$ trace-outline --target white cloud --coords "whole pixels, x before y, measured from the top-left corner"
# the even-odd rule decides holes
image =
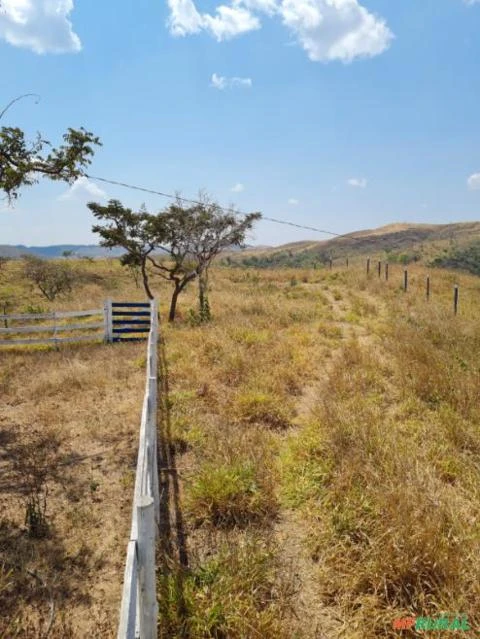
[[[347,183],[350,187],[355,188],[359,188],[364,189],[366,188],[368,183],[366,178],[351,178],[347,180]]]
[[[204,30],[208,32],[219,41],[226,40],[243,33],[260,28],[260,21],[246,8],[239,6],[233,6],[221,5],[217,7],[215,15],[206,14],[200,14],[192,0],[167,0],[171,13],[167,23],[171,33],[176,36],[183,36]]]
[[[203,14],[203,21],[204,27],[211,32],[218,41],[226,40],[240,34],[261,28],[259,19],[246,9],[238,7],[231,7],[224,5],[220,5],[216,10],[216,15],[212,16],[208,14]]]
[[[288,200],[288,204],[293,205],[298,205],[299,203],[299,201],[295,198],[289,198]]]
[[[252,82],[251,78],[232,77],[230,78],[213,73],[211,79],[210,86],[217,89],[222,90],[229,88],[239,87],[240,88],[248,88],[252,87]]]
[[[371,13],[356,0],[282,0],[280,11],[284,23],[293,33],[312,61],[326,61],[338,60],[349,62],[359,57],[372,57],[380,54],[388,48],[394,36],[384,21]]]
[[[74,7],[73,0],[1,0],[0,5],[0,38],[15,46],[28,48],[39,54],[77,52],[81,50],[81,43],[79,37],[73,30],[69,16]]]
[[[469,177],[467,181],[468,187],[472,190],[479,190],[480,188],[480,173],[474,173]]]
[[[231,189],[232,192],[239,193],[244,191],[245,189],[244,185],[240,183],[236,183]]]
[[[480,0],[464,0],[464,3],[470,6],[480,3]]]
[[[202,29],[202,17],[198,12],[193,1],[191,0],[168,0],[168,3],[171,13],[168,21],[168,25],[171,33],[176,36],[184,36],[189,34],[196,33]]]
[[[106,199],[107,195],[104,191],[86,177],[84,176],[78,178],[67,191],[58,197],[58,200],[63,201],[75,199],[79,198],[84,199],[95,198]]]
[[[380,54],[388,48],[394,36],[384,20],[370,12],[356,0],[232,0],[230,5],[222,4],[217,7],[214,15],[199,13],[193,0],[168,0],[171,12],[168,24],[172,35],[186,35],[204,30],[220,41],[260,28],[261,24],[258,14],[280,17],[286,27],[292,32],[311,60],[327,62],[334,60],[349,62],[360,57],[372,57]]]

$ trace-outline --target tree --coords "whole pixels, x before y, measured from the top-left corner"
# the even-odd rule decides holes
[[[98,220],[104,221],[104,225],[94,225],[92,230],[101,236],[101,245],[108,248],[123,247],[127,253],[121,258],[122,264],[128,266],[137,265],[141,269],[145,290],[149,298],[153,298],[149,283],[147,264],[157,275],[172,282],[174,288],[170,304],[169,322],[175,319],[178,297],[190,282],[199,277],[199,295],[200,317],[203,321],[210,317],[208,301],[208,270],[214,258],[227,246],[242,246],[246,234],[260,217],[260,213],[251,213],[240,219],[233,213],[226,213],[216,204],[205,200],[186,208],[178,201],[156,215],[148,213],[144,208],[136,214],[114,199],[104,206],[90,202],[88,206]]]
[[[25,262],[24,271],[24,276],[37,286],[43,296],[51,302],[55,300],[57,296],[65,295],[71,292],[75,281],[75,272],[66,264],[57,264],[44,260],[33,255],[24,255]]]
[[[55,181],[64,181],[71,184],[78,178],[84,175],[87,168],[95,151],[94,147],[101,145],[99,138],[82,127],[78,129],[69,128],[63,136],[63,144],[55,148],[39,134],[34,141],[28,142],[23,131],[17,127],[0,127],[0,191],[4,192],[10,202],[18,197],[20,188],[37,183],[40,175]],[[0,119],[13,103],[25,96],[20,96],[10,102],[0,114]]]
[[[145,291],[149,299],[153,299],[147,266],[150,265],[156,273],[174,284],[168,320],[174,321],[178,296],[189,282],[197,276],[195,269],[189,262],[187,253],[180,240],[181,229],[177,223],[176,217],[167,213],[149,214],[143,206],[137,213],[125,207],[118,200],[111,200],[105,205],[89,202],[88,207],[97,219],[104,223],[92,226],[93,231],[101,236],[100,245],[107,248],[122,247],[126,252],[121,258],[121,264],[131,269],[140,268]]]
[[[148,298],[153,300],[153,295],[149,283],[147,268],[147,258],[155,249],[155,237],[152,232],[151,225],[151,216],[144,207],[138,212],[133,212],[131,208],[126,208],[117,200],[110,200],[105,206],[92,202],[87,205],[97,219],[105,224],[95,224],[91,230],[101,236],[100,246],[111,249],[118,247],[123,248],[126,252],[121,258],[122,265],[132,268],[139,267],[141,272],[144,288]]]
[[[257,212],[240,216],[233,208],[226,211],[204,194],[200,194],[200,201],[194,205],[186,208],[179,202],[171,205],[166,215],[169,220],[167,227],[172,227],[169,243],[165,248],[172,255],[173,250],[182,255],[186,255],[193,265],[193,269],[198,279],[199,301],[199,317],[202,322],[210,319],[210,307],[208,299],[208,283],[209,269],[213,261],[223,250],[234,246],[239,247],[244,245],[246,235],[252,228],[255,222],[261,218],[261,214]]]

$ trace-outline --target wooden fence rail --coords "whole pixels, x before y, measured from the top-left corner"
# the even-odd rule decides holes
[[[109,298],[101,309],[24,314],[0,315],[0,322],[4,327],[0,329],[0,346],[37,345],[56,345],[62,343],[71,343],[85,341],[103,341],[107,342],[130,341],[145,339],[150,331],[151,315],[151,306],[149,302],[113,302]],[[85,322],[68,322],[69,319],[95,317],[99,321]],[[77,335],[62,337],[57,334],[76,331]],[[87,334],[77,334],[81,331]],[[19,326],[16,322],[23,322]],[[26,338],[30,334],[33,338]],[[8,335],[6,339],[1,338]]]
[[[31,345],[70,343],[81,341],[90,341],[103,340],[105,336],[104,328],[105,324],[104,320],[91,323],[87,322],[75,323],[64,323],[63,320],[76,318],[101,316],[105,313],[103,309],[95,309],[86,311],[74,311],[28,314],[0,315],[0,320],[6,327],[0,329],[0,346]],[[68,331],[87,331],[88,335],[81,335],[65,337],[58,337],[57,333]],[[35,337],[31,339],[22,338],[2,339],[1,336],[46,334],[46,337]],[[18,321],[34,323],[18,326],[12,326],[8,323]],[[36,322],[50,320],[50,324],[40,324]],[[98,330],[102,329],[101,334]]]
[[[158,330],[158,309],[156,301],[150,303],[150,330],[148,339],[147,356],[146,387],[141,418],[137,464],[134,492],[130,539],[128,543],[118,632],[117,639],[156,639],[158,609],[156,595],[155,550],[159,527],[160,505],[157,457],[157,389],[158,379],[157,356]]]

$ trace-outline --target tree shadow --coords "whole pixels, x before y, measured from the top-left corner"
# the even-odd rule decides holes
[[[184,584],[189,567],[187,537],[181,505],[180,490],[176,458],[176,449],[172,440],[169,392],[169,381],[167,360],[164,341],[162,337],[159,344],[159,389],[158,454],[160,497],[160,517],[157,565],[159,569],[159,606],[160,610],[159,629],[159,636],[164,638],[172,636],[188,637],[188,607],[185,599]]]
[[[64,488],[66,482],[73,483],[73,477],[67,477],[61,467],[64,456],[60,453],[58,441],[50,440],[48,432],[37,440],[35,428],[22,429],[17,425],[0,429],[0,501],[3,512],[0,520],[0,637],[32,637],[55,636],[70,637],[70,625],[59,617],[73,603],[84,606],[91,606],[91,597],[87,590],[78,585],[83,583],[82,574],[88,574],[91,568],[92,551],[84,543],[74,555],[69,553],[49,516],[45,520],[47,524],[40,535],[36,536],[27,522],[27,516],[22,522],[22,505],[28,504],[34,488],[39,490],[47,502],[48,486],[54,483]]]

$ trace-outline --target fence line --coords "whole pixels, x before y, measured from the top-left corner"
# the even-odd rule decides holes
[[[156,639],[158,609],[156,597],[155,544],[159,528],[160,506],[157,453],[157,389],[158,379],[157,356],[158,332],[158,309],[156,301],[150,303],[150,329],[147,348],[146,388],[143,403],[139,437],[139,444],[133,502],[131,532],[127,550],[118,634],[118,639]]]
[[[459,311],[459,285],[455,284],[453,287],[453,311],[454,315],[457,315]],[[403,291],[407,293],[409,289],[409,283],[408,268],[403,268],[403,276],[401,286]],[[426,287],[425,292],[426,300],[429,301],[431,296],[431,282],[430,277],[428,274],[425,281]],[[389,282],[389,263],[385,260],[384,265],[385,281]],[[366,258],[366,274],[369,278],[371,262],[370,258]],[[378,277],[381,278],[382,261],[378,261],[377,269],[378,271]],[[349,263],[348,258],[346,258],[346,266],[348,269]],[[329,263],[331,269],[332,267],[332,261],[330,258]]]
[[[4,335],[24,335],[42,333],[52,333],[51,337],[47,337],[28,339],[22,337],[17,339],[0,339],[0,346],[53,344],[62,343],[72,343],[78,341],[94,341],[104,339],[105,335],[104,331],[101,333],[97,332],[86,335],[79,335],[75,337],[58,337],[56,333],[67,331],[97,331],[104,328],[104,322],[59,324],[56,320],[71,319],[83,317],[101,316],[104,312],[102,308],[84,311],[73,311],[27,314],[0,315],[0,320],[6,324],[6,328],[0,328],[0,338]],[[52,320],[54,324],[40,325],[7,326],[9,321],[21,321],[34,322],[40,320]]]
[[[102,340],[106,342],[129,341],[145,339],[150,330],[151,312],[151,306],[149,302],[114,302],[107,298],[103,308],[90,310],[51,312],[43,313],[0,315],[0,322],[4,323],[4,328],[0,328],[0,346],[31,345],[55,345],[61,343],[73,343],[79,341],[95,341]],[[59,320],[103,316],[102,321],[75,323],[59,323]],[[58,333],[69,331],[87,331],[88,335],[81,335],[65,337],[59,337]],[[50,324],[28,324],[29,323],[52,320]],[[28,322],[26,324],[9,326],[9,322],[19,322]],[[1,339],[2,336],[20,336],[16,338]],[[23,335],[32,335],[34,338],[26,339]],[[47,334],[43,337],[38,337],[37,334]]]

